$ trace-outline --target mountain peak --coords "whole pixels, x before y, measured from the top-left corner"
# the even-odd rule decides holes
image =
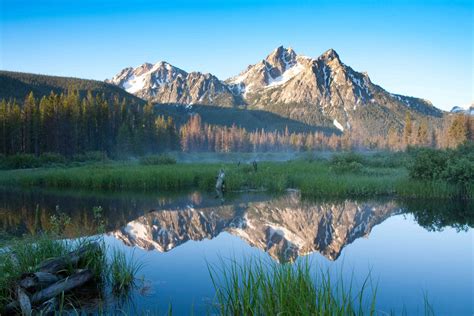
[[[296,58],[297,56],[295,52],[292,48],[287,48],[280,46],[275,49],[266,57],[265,62],[273,67],[278,69],[281,73],[292,66],[296,63]]]
[[[339,61],[339,56],[337,52],[334,49],[330,48],[330,49],[323,53],[321,56],[323,58],[331,60],[334,59],[338,59]]]

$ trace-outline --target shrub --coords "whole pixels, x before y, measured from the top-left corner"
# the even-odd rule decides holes
[[[463,157],[451,157],[447,162],[446,167],[442,174],[442,177],[449,182],[457,184],[464,186],[467,186],[474,183],[474,161]]]
[[[408,168],[410,177],[414,179],[427,180],[432,180],[441,178],[443,173],[446,168],[448,159],[448,155],[446,151],[432,149],[428,148],[420,148],[409,153],[413,156],[413,160]]]
[[[7,156],[5,159],[4,168],[9,169],[15,169],[34,168],[39,167],[41,163],[40,162],[38,158],[31,154],[14,154],[16,155]]]
[[[369,158],[364,160],[364,165],[377,168],[395,168],[399,167],[406,166],[408,161],[408,155],[403,152],[380,152],[376,153]]]
[[[352,152],[337,154],[332,157],[330,161],[331,170],[337,173],[349,173],[347,172],[357,173],[361,171],[363,167],[364,158],[360,155],[356,153]]]
[[[65,157],[59,154],[55,153],[47,152],[49,153],[44,153],[40,155],[39,160],[41,165],[51,164],[56,163],[65,163],[66,161]]]
[[[149,155],[145,156],[140,159],[140,164],[145,165],[163,165],[176,164],[176,159],[170,155],[166,154],[162,154],[160,155]]]

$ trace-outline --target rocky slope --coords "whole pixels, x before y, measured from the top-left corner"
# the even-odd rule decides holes
[[[338,203],[312,203],[302,202],[298,193],[293,193],[281,198],[263,202],[238,203],[231,205],[199,208],[190,205],[182,209],[155,211],[138,218],[112,234],[126,244],[149,250],[168,251],[190,240],[212,239],[224,231],[240,237],[253,247],[257,247],[267,252],[277,261],[293,261],[299,256],[317,251],[332,261],[337,259],[344,247],[358,238],[368,236],[372,228],[399,211],[395,204],[360,203],[349,201]]]
[[[196,72],[188,73],[165,62],[159,62],[154,65],[149,63],[146,63],[134,69],[130,67],[124,69],[110,80],[105,81],[116,85],[141,98],[155,102],[162,103],[195,104],[196,103],[203,104],[234,105],[243,103],[239,96],[234,95],[228,86],[213,75]]]
[[[161,103],[202,104],[220,106],[237,106],[268,111],[312,125],[325,126],[333,126],[342,131],[349,130],[360,130],[370,134],[386,133],[390,127],[401,129],[407,110],[416,119],[421,118],[436,119],[444,114],[427,100],[390,93],[372,82],[367,74],[358,72],[343,63],[337,53],[332,48],[316,58],[297,55],[293,49],[280,46],[259,62],[250,66],[238,75],[223,81],[210,74],[189,73],[163,62],[154,65],[145,64],[137,68],[126,68],[109,81],[142,98]]]

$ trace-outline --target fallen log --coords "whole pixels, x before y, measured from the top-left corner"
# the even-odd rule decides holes
[[[48,260],[44,262],[38,266],[38,271],[48,273],[54,274],[66,269],[69,267],[73,267],[77,266],[80,260],[89,252],[94,251],[98,251],[99,247],[98,243],[94,242],[78,249],[78,250],[71,252],[65,256]]]
[[[88,268],[83,270],[78,270],[78,272],[68,277],[63,279],[40,291],[32,295],[31,299],[31,303],[34,305],[39,304],[50,299],[55,297],[63,292],[67,292],[75,288],[82,286],[93,278],[93,274]]]
[[[50,315],[54,315],[56,311],[58,303],[57,298],[55,297],[52,298],[42,303],[38,308],[38,314],[47,316]]]
[[[32,273],[24,274],[19,282],[20,286],[30,291],[35,290],[42,289],[56,282],[61,278],[51,273],[45,272],[36,272]]]
[[[50,300],[52,304],[54,302],[54,306],[49,306],[47,309],[55,308],[56,304],[56,301],[52,301],[54,299],[61,293],[70,291],[74,289],[83,285],[92,279],[93,273],[87,269],[82,270],[78,270],[78,272],[53,284],[50,286],[32,295],[29,299],[30,305],[37,305]],[[18,301],[14,301],[8,304],[4,309],[2,314],[8,315],[15,314],[21,310],[23,314],[23,308],[21,300],[18,294],[17,293],[17,297]],[[46,309],[47,306],[44,306],[45,302],[41,307]]]
[[[25,292],[20,286],[17,286],[17,300],[18,300],[22,315],[26,316],[30,316],[32,313],[32,309],[30,299],[28,295]]]

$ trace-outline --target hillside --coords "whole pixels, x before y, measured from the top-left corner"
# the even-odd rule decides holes
[[[189,105],[185,106],[181,105],[163,104],[155,105],[155,111],[160,115],[171,116],[178,126],[186,123],[190,116],[194,114],[200,114],[203,123],[214,125],[218,125],[230,127],[234,124],[238,127],[244,128],[249,131],[265,129],[267,131],[275,131],[273,130],[284,131],[287,127],[289,132],[314,132],[319,131],[328,134],[342,134],[339,130],[333,127],[320,127],[303,123],[302,122],[286,118],[277,114],[261,110],[252,110],[233,108],[202,105]]]
[[[128,100],[130,102],[134,102],[145,103],[141,99],[123,90],[116,86],[100,81],[66,77],[52,76],[36,74],[5,71],[0,71],[0,99],[11,99],[24,100],[31,91],[38,98],[48,95],[52,92],[60,94],[70,90],[77,90],[83,97],[89,90],[94,94],[102,94],[108,99],[115,97]]]

